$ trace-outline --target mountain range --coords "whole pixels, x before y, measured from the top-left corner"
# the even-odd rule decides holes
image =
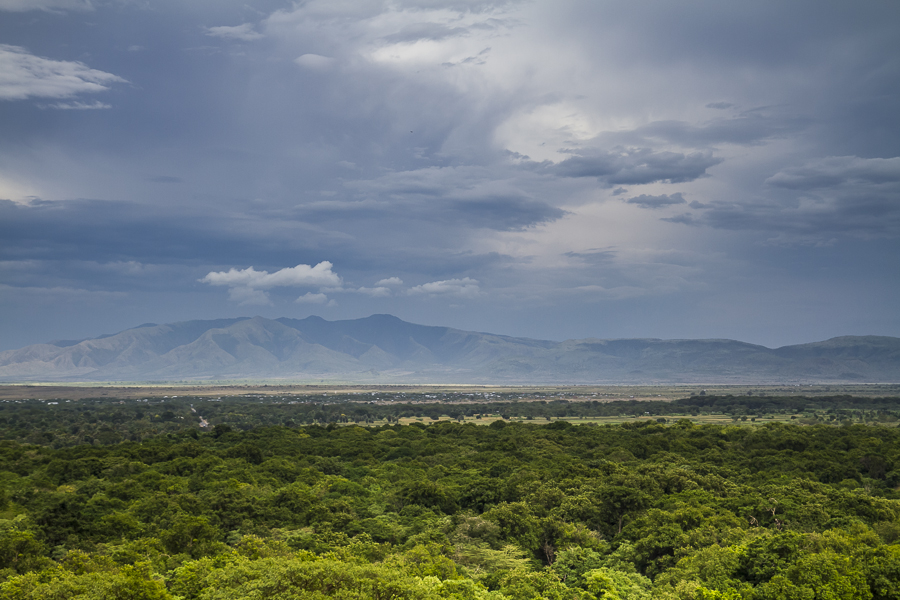
[[[146,324],[114,334],[83,340],[59,341],[0,352],[0,381],[212,381],[254,379],[372,383],[597,384],[726,383],[801,383],[826,382],[880,383],[900,381],[900,338],[877,336],[849,336],[773,349],[733,340],[583,339],[560,342],[520,338],[409,323],[390,315],[373,315],[363,319],[327,321],[319,317],[266,319],[262,317],[188,321],[163,325]]]

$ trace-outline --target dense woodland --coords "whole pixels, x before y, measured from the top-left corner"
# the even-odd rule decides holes
[[[543,402],[416,403],[404,398],[371,404],[321,398],[116,400],[0,403],[0,598],[268,600],[329,598],[600,599],[900,599],[900,429],[896,428],[897,399],[694,397],[672,403],[547,400]],[[650,418],[620,425],[574,424],[580,417],[607,415],[614,410]],[[734,416],[730,425],[697,425],[689,417],[710,410]],[[486,426],[434,418],[502,414]],[[379,424],[402,418],[407,410],[425,420],[411,425]],[[795,424],[765,422],[766,414],[797,414]],[[528,424],[528,416],[563,418],[544,425]],[[201,415],[210,427],[197,427]]]
[[[163,434],[198,428],[202,419],[207,428],[222,424],[244,432],[257,427],[344,424],[379,425],[417,418],[426,423],[447,418],[460,421],[502,418],[508,420],[587,419],[600,417],[623,418],[651,418],[663,422],[714,414],[727,416],[736,422],[763,422],[776,416],[792,418],[803,424],[829,424],[852,423],[896,425],[900,422],[900,397],[873,398],[842,395],[813,397],[797,396],[733,396],[697,395],[673,401],[619,400],[611,401],[599,395],[594,399],[573,398],[574,394],[523,395],[514,393],[438,394],[392,392],[394,393],[298,395],[242,395],[217,398],[190,396],[120,400],[115,398],[90,398],[79,400],[49,399],[0,402],[0,440],[12,440],[57,448],[83,444],[109,444],[124,441],[141,441]]]

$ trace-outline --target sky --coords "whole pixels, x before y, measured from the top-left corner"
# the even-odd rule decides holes
[[[729,338],[775,347],[845,335],[900,335],[900,3],[884,0],[630,1],[352,0],[0,0],[0,350],[60,339],[83,339],[144,324],[241,316],[346,319],[386,312],[412,322],[534,338]]]

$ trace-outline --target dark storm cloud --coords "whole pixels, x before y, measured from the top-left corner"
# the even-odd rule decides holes
[[[672,217],[666,217],[660,219],[663,221],[686,225],[699,226],[700,224],[691,213],[685,213]]]
[[[886,159],[880,158],[863,158],[851,156],[825,158],[809,162],[801,166],[787,168],[767,179],[766,183],[778,187],[795,190],[846,190],[856,192],[868,190],[875,192],[880,191],[887,195],[896,194],[900,185],[900,157]]]
[[[711,227],[734,230],[764,232],[774,241],[785,244],[824,243],[835,243],[835,236],[861,237],[865,239],[881,237],[897,237],[900,232],[900,209],[885,203],[881,198],[857,197],[849,202],[838,202],[831,205],[789,206],[774,203],[754,205],[715,205],[704,214],[701,222]]]
[[[337,219],[368,219],[416,221],[426,228],[437,223],[453,238],[468,228],[481,228],[499,231],[515,231],[558,220],[565,215],[564,211],[521,190],[528,187],[527,181],[516,179],[517,170],[509,168],[487,169],[483,167],[458,167],[430,168],[392,173],[375,179],[348,182],[345,186],[351,197],[313,202],[296,207],[296,215],[311,222],[333,221]]]
[[[809,341],[814,332],[852,333],[864,322],[873,331],[900,331],[895,309],[873,311],[855,322],[848,304],[799,292],[818,273],[830,273],[820,288],[854,289],[871,298],[896,295],[899,253],[884,253],[900,236],[898,69],[900,4],[761,0],[752,3],[573,0],[561,3],[433,0],[152,2],[57,0],[0,0],[0,72],[11,84],[0,90],[0,197],[16,201],[0,203],[0,326],[25,334],[52,313],[80,323],[86,309],[69,309],[65,293],[130,294],[118,309],[134,323],[192,318],[232,307],[224,290],[196,282],[210,272],[280,270],[329,261],[348,291],[324,316],[335,319],[406,310],[404,316],[462,327],[491,327],[500,314],[512,333],[552,337],[598,335],[755,336],[765,322],[778,342]],[[853,247],[853,260],[872,266],[851,285],[830,267],[845,247]],[[30,299],[9,310],[13,288],[47,292],[47,312],[32,310]],[[302,308],[291,294],[271,291],[273,317]],[[374,291],[394,277],[423,293]],[[765,317],[744,319],[742,310],[765,305]],[[641,297],[640,312],[614,300]],[[195,292],[203,297],[190,312],[182,303]],[[807,254],[802,269],[789,267],[799,251]],[[477,281],[477,294],[451,292]],[[790,269],[790,278],[769,277],[780,268]],[[746,307],[730,301],[748,291]],[[108,318],[106,303],[94,321]],[[678,270],[665,261],[679,255]]]
[[[520,230],[540,224],[554,221],[565,215],[565,211],[536,200],[521,196],[495,196],[457,198],[444,198],[419,201],[415,198],[387,201],[320,201],[297,208],[296,215],[312,223],[354,220],[386,220],[431,223],[439,223],[443,228],[464,226],[506,231]]]
[[[31,265],[18,280],[7,283],[35,285],[41,277],[60,285],[73,284],[80,276],[90,289],[107,283],[135,287],[169,285],[173,272],[177,272],[179,286],[206,274],[211,266],[237,266],[271,270],[330,260],[337,271],[357,281],[366,271],[384,275],[415,274],[430,278],[447,278],[511,260],[496,253],[472,253],[436,243],[459,233],[438,214],[431,226],[401,210],[391,215],[381,214],[379,236],[370,236],[373,221],[371,212],[353,216],[359,235],[347,235],[286,213],[278,213],[279,227],[272,227],[273,216],[263,217],[255,213],[211,215],[190,210],[162,213],[150,207],[121,202],[82,200],[55,202],[35,200],[28,206],[0,199],[0,261]],[[474,219],[497,226],[498,220],[513,226],[555,209],[541,206],[531,209],[532,217],[525,219],[522,211],[510,215],[504,199],[498,199],[496,204]],[[343,224],[349,232],[347,211],[332,213],[327,220],[323,211],[319,220]],[[467,217],[458,210],[448,209],[441,214],[459,220]]]
[[[642,195],[630,198],[625,201],[629,204],[634,204],[642,208],[654,209],[659,208],[686,203],[681,193],[674,193],[669,195]]]
[[[43,288],[78,289],[95,292],[114,289],[120,292],[151,292],[163,289],[175,291],[196,280],[196,271],[188,266],[180,265],[143,264],[137,261],[95,260],[83,260],[58,257],[42,261],[33,259],[0,261],[0,278],[9,290],[26,288],[37,289]]]
[[[638,140],[645,139],[658,139],[678,144],[686,147],[703,148],[724,143],[742,145],[761,144],[770,139],[784,136],[801,130],[809,125],[809,119],[782,117],[769,117],[751,113],[737,118],[716,120],[698,125],[689,124],[683,121],[656,121],[634,130],[628,134]]]
[[[0,247],[0,259],[73,259],[93,261],[139,261],[149,263],[202,263],[266,261],[282,256],[315,258],[316,251],[304,244],[305,239],[328,236],[308,231],[305,237],[295,236],[298,230],[277,232],[245,215],[215,215],[188,208],[178,213],[130,203],[92,200],[73,200],[64,202],[34,201],[29,206],[0,200],[0,236],[5,241]],[[259,230],[260,224],[265,226],[266,234]]]
[[[722,159],[714,157],[708,152],[685,153],[665,151],[654,151],[651,147],[604,152],[579,154],[566,159],[555,165],[545,168],[554,174],[564,177],[594,177],[609,185],[636,185],[660,182],[681,183],[692,181],[707,175],[707,169],[721,163]]]
[[[745,111],[735,117],[714,119],[698,123],[676,120],[653,121],[632,129],[602,133],[589,142],[593,145],[602,146],[646,147],[650,148],[662,144],[673,144],[679,147],[706,151],[723,144],[746,145],[761,145],[771,140],[796,134],[812,126],[812,119],[789,114],[784,107],[763,107]]]
[[[781,243],[832,243],[836,237],[879,238],[900,238],[900,157],[888,159],[868,159],[856,157],[829,157],[808,162],[801,166],[786,168],[767,179],[766,183],[774,190],[768,198],[754,203],[731,203],[716,201],[696,207],[704,210],[698,217],[686,215],[665,220],[690,224],[701,224],[723,229],[766,232]]]
[[[564,216],[566,212],[560,209],[530,198],[509,196],[505,197],[498,196],[489,198],[452,200],[448,205],[448,209],[459,219],[474,227],[483,227],[502,231],[519,230],[539,224],[554,221]]]

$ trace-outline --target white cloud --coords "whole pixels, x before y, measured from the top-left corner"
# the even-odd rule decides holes
[[[263,291],[244,286],[234,287],[229,289],[229,300],[236,302],[240,305],[272,305],[267,293]]]
[[[454,296],[466,298],[472,298],[480,295],[479,281],[467,277],[462,279],[453,279],[431,282],[412,287],[408,290],[408,294],[415,295],[419,294],[436,295]]]
[[[341,286],[341,278],[332,271],[332,263],[325,260],[313,266],[302,264],[270,273],[266,271],[258,271],[251,267],[241,270],[231,269],[227,271],[208,273],[200,282],[217,286],[244,287],[254,289],[269,289],[275,287],[328,286]]]
[[[394,286],[398,286],[403,284],[403,280],[398,277],[390,277],[388,278],[382,279],[375,283],[375,287]]]
[[[302,264],[270,273],[266,271],[258,271],[251,267],[239,270],[233,268],[227,271],[211,272],[197,281],[216,286],[228,286],[229,299],[243,305],[272,305],[271,300],[266,290],[277,287],[330,287],[341,288],[341,278],[332,271],[332,263],[325,260],[313,266]],[[315,303],[322,304],[328,301],[327,296],[321,293],[308,293],[295,300],[301,303]]]
[[[59,61],[35,56],[22,47],[0,44],[0,100],[21,100],[31,97],[58,98],[66,98],[82,93],[94,93],[107,90],[109,84],[125,82],[125,80],[115,75],[90,68],[81,62],[67,61]]]
[[[245,23],[237,26],[218,26],[206,28],[206,35],[220,38],[228,40],[251,41],[262,39],[264,35],[256,31],[253,24],[249,23]]]
[[[0,0],[0,11],[15,12],[25,12],[33,10],[42,10],[46,11],[61,10],[75,10],[92,11],[94,8],[89,0]]]
[[[391,291],[386,287],[381,286],[372,288],[365,287],[361,287],[356,290],[359,293],[367,295],[374,297],[387,297],[391,295]]]
[[[75,101],[77,102],[63,102],[41,106],[41,108],[47,108],[63,110],[86,110],[109,109],[113,107],[109,104],[100,102],[101,101],[95,101],[92,103],[81,102]]]
[[[450,81],[463,76],[466,80],[459,82],[461,88],[468,86],[469,78],[464,72],[482,67],[490,53],[490,46],[507,20],[507,10],[498,6],[486,6],[487,10],[473,10],[467,6],[423,6],[417,3],[391,2],[342,3],[331,0],[323,2],[314,0],[276,11],[265,20],[266,32],[287,48],[296,49],[300,55],[296,62],[306,68],[325,69],[335,62],[330,56],[338,56],[350,69],[362,67],[367,71],[375,69],[420,75],[419,79]],[[447,74],[451,69],[455,72],[448,79]]]
[[[322,293],[313,293],[309,292],[295,299],[295,303],[306,304],[325,304],[328,302],[328,298],[326,294]]]

